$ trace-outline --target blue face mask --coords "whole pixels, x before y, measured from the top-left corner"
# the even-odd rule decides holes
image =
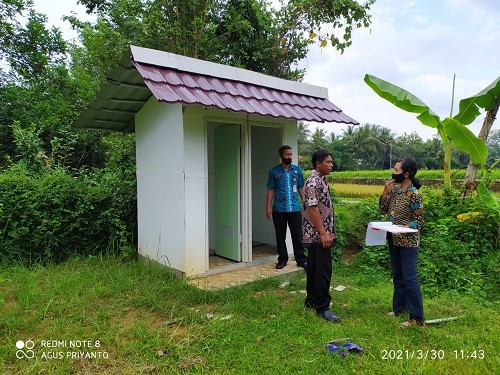
[[[394,182],[397,183],[402,183],[405,179],[404,175],[402,174],[404,173],[396,174],[393,173],[392,175],[392,179],[394,179]]]

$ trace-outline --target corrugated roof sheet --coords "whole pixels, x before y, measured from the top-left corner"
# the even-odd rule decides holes
[[[220,108],[219,109],[271,117],[320,122],[339,122],[353,124],[359,123],[346,115],[336,106],[327,99],[303,95],[248,83],[177,70],[170,68],[146,64],[139,62],[132,62],[143,78],[146,84],[158,101],[170,103],[180,103]]]
[[[74,126],[91,127],[127,131],[133,131],[135,115],[153,94],[159,102],[184,104],[218,108],[227,111],[243,112],[248,114],[317,122],[332,122],[354,124],[359,123],[345,114],[325,97],[310,95],[325,89],[301,83],[283,80],[236,68],[202,61],[164,52],[132,47],[132,57],[128,55],[111,74],[96,98],[80,116]],[[212,74],[204,74],[205,70]],[[219,70],[221,74],[215,75]]]

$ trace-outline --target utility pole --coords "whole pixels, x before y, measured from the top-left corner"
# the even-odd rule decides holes
[[[392,169],[392,143],[389,143],[389,169]]]

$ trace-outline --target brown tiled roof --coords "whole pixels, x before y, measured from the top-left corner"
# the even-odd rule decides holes
[[[95,99],[74,123],[75,126],[107,129],[123,131],[133,131],[135,116],[152,95],[160,102],[185,104],[216,108],[226,111],[242,112],[247,114],[317,122],[332,122],[354,124],[359,123],[345,114],[327,99],[327,92],[325,88],[297,82],[285,80],[237,68],[190,58],[165,52],[131,46],[131,50],[111,73]]]
[[[327,99],[294,93],[248,83],[177,70],[170,68],[134,62],[134,65],[143,78],[146,84],[158,101],[170,103],[176,103],[195,104],[207,107],[216,107],[220,109],[272,117],[319,122],[339,122],[353,124],[359,123],[346,115],[337,107]]]

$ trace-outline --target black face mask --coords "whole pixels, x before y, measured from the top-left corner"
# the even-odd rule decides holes
[[[283,163],[286,165],[290,165],[292,163],[292,159],[291,158],[289,159],[282,159]]]
[[[398,174],[394,174],[393,172],[392,177],[393,180],[394,178],[394,182],[397,183],[402,183],[405,179],[404,175],[402,174],[404,173]]]

